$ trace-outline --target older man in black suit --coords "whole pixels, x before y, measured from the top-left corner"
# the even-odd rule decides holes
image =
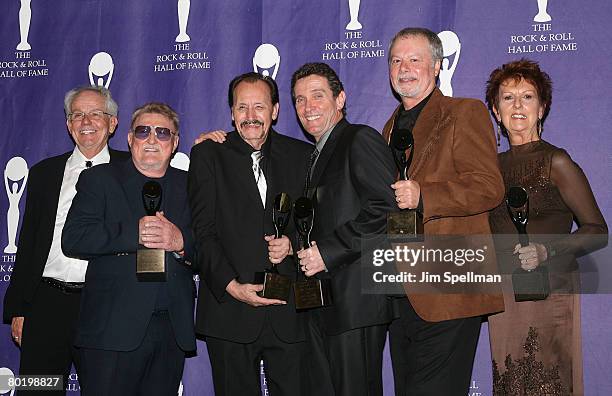
[[[387,213],[396,210],[394,195],[390,186],[394,180],[395,168],[391,153],[380,134],[368,126],[351,124],[344,118],[345,94],[342,84],[334,70],[324,63],[312,63],[301,66],[292,76],[292,92],[297,114],[303,127],[315,140],[317,157],[313,165],[308,193],[315,202],[315,220],[312,232],[313,246],[298,253],[303,271],[308,276],[330,277],[332,286],[333,305],[312,311],[309,320],[308,332],[314,356],[319,356],[312,370],[321,374],[313,383],[322,387],[315,394],[356,395],[382,395],[382,355],[388,323],[392,320],[391,304],[385,295],[366,294],[362,292],[360,261],[365,240],[385,232]],[[331,378],[331,385],[324,379]]]
[[[263,286],[254,282],[254,274],[275,264],[281,274],[291,277],[296,273],[295,263],[287,257],[293,251],[288,237],[273,239],[272,209],[276,194],[285,192],[295,199],[301,195],[307,162],[312,146],[276,132],[271,128],[279,113],[277,85],[272,78],[255,73],[247,73],[234,79],[229,86],[229,103],[236,131],[228,134],[224,145],[208,140],[192,148],[189,176],[189,193],[200,260],[201,277],[196,324],[196,331],[205,336],[212,368],[216,395],[250,395],[260,392],[259,363],[263,358],[268,388],[273,395],[307,396],[307,372],[304,363],[304,332],[300,314],[296,313],[291,294],[286,301],[261,297],[257,293]],[[291,222],[286,234],[292,235]]]
[[[10,283],[5,296],[3,316],[5,322],[11,323],[12,337],[21,348],[20,375],[63,375],[66,384],[72,363],[79,361],[72,346],[74,339],[74,328],[78,317],[80,298],[87,267],[87,261],[66,257],[61,250],[62,227],[76,191],[75,185],[80,173],[90,167],[129,158],[128,153],[109,149],[107,142],[118,124],[117,115],[118,107],[108,90],[102,87],[83,86],[66,92],[64,104],[68,130],[76,145],[72,151],[46,159],[33,166],[30,172],[24,217],[19,240],[16,260]],[[63,390],[56,394],[66,394]]]
[[[62,248],[67,255],[89,260],[75,344],[78,348],[81,361],[80,379],[84,394],[117,395],[165,395],[176,394],[182,374],[186,352],[196,350],[193,322],[195,289],[189,260],[192,256],[193,237],[190,224],[191,219],[187,198],[187,172],[169,167],[170,159],[178,144],[179,117],[167,104],[150,102],[134,111],[128,138],[132,159],[122,163],[99,166],[83,174],[76,185],[77,192],[67,218],[62,237]],[[154,281],[147,281],[136,276],[137,250],[140,242],[144,247],[164,250],[165,263],[164,276]],[[162,192],[161,206],[154,216],[146,213],[143,203],[143,186],[148,182],[160,184]]]

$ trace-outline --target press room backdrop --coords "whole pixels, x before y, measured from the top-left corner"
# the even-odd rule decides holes
[[[132,109],[150,100],[170,103],[181,116],[181,141],[174,165],[186,168],[192,141],[201,131],[232,127],[227,100],[227,84],[233,76],[252,70],[270,74],[278,83],[282,105],[276,130],[304,140],[290,98],[290,74],[305,62],[326,61],[339,73],[347,92],[347,118],[352,122],[369,124],[379,130],[398,103],[392,94],[388,80],[387,62],[388,42],[395,32],[406,26],[424,26],[438,33],[443,41],[445,58],[439,86],[446,95],[482,98],[489,71],[504,63],[524,56],[539,61],[555,82],[552,108],[543,136],[552,143],[565,148],[586,173],[608,223],[611,218],[610,144],[612,55],[609,34],[612,6],[609,0],[570,1],[550,0],[223,0],[112,1],[108,0],[2,0],[0,7],[0,165],[3,170],[5,192],[0,197],[0,238],[0,297],[4,295],[10,279],[27,187],[28,169],[41,159],[68,151],[74,147],[66,131],[63,109],[63,94],[75,85],[92,84],[108,86],[119,104],[119,126],[110,143],[114,148],[127,150],[126,136]],[[583,294],[582,319],[586,395],[612,395],[609,370],[612,365],[612,319],[608,314],[612,299],[607,293]],[[181,393],[188,395],[213,394],[205,343],[199,342],[198,356],[187,360]],[[486,323],[481,335],[473,377],[471,395],[491,395],[491,372]],[[17,373],[19,350],[11,341],[9,325],[0,325],[0,371]],[[598,277],[597,259],[589,258],[586,264],[595,285],[591,291],[609,291],[610,287]],[[389,358],[385,362],[385,393],[391,395],[393,389]],[[71,392],[79,389],[74,374],[69,385]]]

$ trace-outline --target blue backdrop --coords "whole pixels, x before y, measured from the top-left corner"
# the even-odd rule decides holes
[[[4,249],[0,266],[0,297],[5,294],[15,257],[13,246],[25,200],[21,197],[27,169],[43,158],[70,150],[74,146],[67,133],[63,111],[63,94],[72,87],[89,83],[109,86],[120,106],[119,127],[110,143],[114,148],[127,150],[126,137],[132,109],[146,101],[163,101],[172,105],[181,116],[181,152],[189,154],[191,143],[201,131],[232,127],[227,100],[227,84],[233,76],[253,69],[274,76],[280,88],[281,110],[276,129],[282,133],[304,139],[290,99],[290,74],[306,61],[326,61],[338,72],[347,92],[347,117],[351,122],[368,124],[380,129],[398,103],[391,93],[387,69],[387,45],[393,34],[405,26],[423,26],[441,34],[446,58],[439,85],[446,95],[484,98],[484,85],[491,70],[510,60],[526,57],[539,61],[554,81],[553,107],[545,126],[545,139],[566,149],[587,175],[606,219],[611,217],[610,153],[612,146],[606,132],[612,123],[611,100],[608,95],[612,73],[612,48],[607,41],[612,9],[610,0],[572,1],[547,0],[312,0],[202,0],[128,1],[94,0],[3,0],[0,5],[0,119],[3,129],[0,141],[0,165],[4,167],[6,193],[0,199],[0,213],[8,213],[0,222],[0,249]],[[606,309],[612,302],[608,293],[582,295],[582,323],[585,391],[587,395],[612,395],[609,369],[612,365],[612,320]],[[183,395],[212,395],[211,374],[204,343],[200,343],[197,357],[188,360],[183,381]],[[491,395],[491,367],[485,323],[479,345],[471,395]],[[0,366],[17,372],[19,351],[10,339],[10,326],[0,325]],[[389,359],[385,361],[385,394],[393,394]],[[596,261],[603,262],[606,252],[600,253],[586,263],[597,272]],[[591,291],[611,289],[599,280]],[[176,166],[185,167],[187,158],[178,156]],[[74,375],[69,389],[79,390]]]

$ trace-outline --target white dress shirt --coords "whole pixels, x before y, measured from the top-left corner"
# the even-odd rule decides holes
[[[43,273],[43,277],[48,277],[67,282],[84,282],[88,261],[66,257],[61,250],[61,245],[62,231],[73,199],[76,194],[75,186],[81,172],[86,169],[86,162],[91,160],[92,166],[110,162],[110,157],[108,146],[105,146],[102,151],[92,158],[88,159],[75,147],[72,154],[67,160],[64,172],[58,203],[52,242],[49,253]]]

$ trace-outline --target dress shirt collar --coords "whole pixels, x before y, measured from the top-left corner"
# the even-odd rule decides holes
[[[430,99],[434,91],[432,91],[429,95],[422,100],[416,105],[407,111],[402,104],[396,118],[397,128],[401,129],[405,129],[412,130],[420,114]]]
[[[337,123],[333,125],[321,136],[321,138],[316,142],[315,146],[319,153],[321,153],[323,149],[323,148],[332,132],[338,123]],[[338,122],[341,122],[339,121],[345,118],[341,118]]]
[[[67,165],[69,169],[85,168],[86,161],[92,161],[92,165],[95,166],[101,164],[110,162],[110,155],[109,150],[107,144],[100,152],[90,159],[86,158],[80,151],[76,145],[72,154],[67,161]]]

